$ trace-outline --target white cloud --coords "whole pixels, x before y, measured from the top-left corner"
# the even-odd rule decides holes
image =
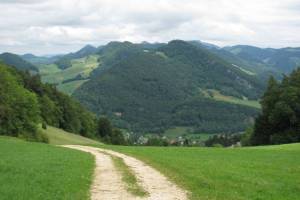
[[[73,51],[88,43],[98,45],[106,43],[112,40],[129,40],[134,42],[147,41],[153,42],[157,41],[164,42],[174,39],[197,40],[197,39],[222,45],[246,44],[269,47],[300,46],[300,5],[299,0],[254,0],[250,1],[234,0],[188,0],[184,1],[179,0],[76,0],[0,0],[0,51],[10,51],[18,53],[32,52],[39,54]]]

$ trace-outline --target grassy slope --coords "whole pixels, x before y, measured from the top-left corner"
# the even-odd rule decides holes
[[[6,137],[0,137],[0,192],[2,200],[19,200],[23,199],[40,200],[40,199],[47,200],[57,200],[62,199],[83,200],[89,198],[89,188],[91,181],[94,164],[93,158],[91,155],[78,151],[44,144],[24,142],[24,141],[18,139]]]
[[[71,94],[84,83],[89,80],[87,79],[85,80],[79,80],[66,83],[58,85],[57,87],[59,91],[62,91],[67,94]]]
[[[82,136],[70,133],[57,128],[49,126],[48,125],[46,130],[42,130],[49,138],[49,140],[50,144],[59,145],[71,144],[84,145],[99,144],[101,143],[88,138],[82,137]]]
[[[231,96],[226,96],[222,94],[219,91],[211,89],[206,91],[205,90],[201,90],[202,93],[208,98],[212,98],[217,101],[222,101],[234,104],[237,104],[252,107],[260,109],[261,107],[261,106],[259,102],[260,101],[254,100],[241,99]],[[209,95],[211,94],[212,96]]]
[[[288,199],[293,200],[298,198],[300,194],[300,144],[287,145],[251,148],[225,149],[221,148],[174,148],[152,147],[121,147],[113,146],[109,148],[128,154],[132,155],[144,161],[153,166],[187,189],[192,192],[192,199],[213,199],[224,200],[233,199],[237,200],[252,199],[275,200]]]
[[[83,75],[82,76],[87,78],[92,71],[99,66],[100,63],[98,61],[99,56],[97,55],[91,55],[86,57],[78,59],[73,59],[71,62],[72,66],[71,67],[64,70],[59,69],[55,64],[48,65],[44,65],[39,67],[42,77],[43,82],[58,84],[58,89],[68,94],[72,94],[79,86],[83,84],[86,80],[74,81],[67,83],[61,84],[62,82],[63,81],[74,78],[79,75]]]
[[[228,102],[231,103],[243,105],[252,107],[261,109],[261,106],[259,102],[260,101],[250,100],[245,100],[229,96],[222,95],[222,94],[217,91],[214,91],[213,93],[213,97],[215,100]]]
[[[45,76],[49,74],[52,74],[62,71],[61,68],[60,70],[56,64],[40,64],[42,65],[38,65],[39,71],[41,75],[41,76]]]

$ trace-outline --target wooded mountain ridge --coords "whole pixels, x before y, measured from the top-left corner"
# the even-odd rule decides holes
[[[245,129],[259,112],[256,106],[251,106],[253,101],[258,101],[266,86],[266,80],[272,75],[279,80],[283,73],[288,73],[298,65],[300,59],[299,48],[267,49],[242,45],[221,48],[215,45],[198,41],[187,41],[175,40],[168,43],[151,43],[145,42],[137,44],[126,42],[111,42],[103,46],[95,47],[88,45],[76,52],[64,55],[49,57],[40,57],[28,54],[19,57],[37,68],[43,81],[57,85],[58,89],[71,95],[96,114],[109,116],[117,126],[139,132],[162,132],[168,128],[176,126],[187,126],[202,132],[237,132]],[[28,70],[27,66],[24,70]]]

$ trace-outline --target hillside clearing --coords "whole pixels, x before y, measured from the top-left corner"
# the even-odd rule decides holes
[[[65,93],[70,95],[78,88],[83,84],[89,80],[90,79],[87,79],[83,80],[79,80],[68,82],[69,83],[60,84],[57,86],[58,90],[65,92]]]
[[[68,68],[63,70],[58,68],[55,64],[43,65],[39,67],[42,77],[43,82],[58,84],[58,86],[57,86],[59,90],[68,94],[71,94],[79,87],[85,82],[88,81],[88,77],[90,76],[90,73],[100,65],[100,63],[98,59],[100,57],[97,55],[90,55],[88,56],[83,58],[71,60],[71,67]],[[81,76],[81,78],[85,78],[82,80],[75,80],[77,76]],[[75,79],[74,80],[67,82],[63,82],[71,79]]]
[[[242,99],[235,97],[231,96],[227,96],[220,93],[220,91],[212,89],[206,90],[201,90],[203,89],[199,90],[202,92],[205,97],[210,98],[211,98],[217,101],[221,101],[230,103],[235,104],[247,106],[259,109],[261,109],[261,105],[260,105],[259,101],[255,100]]]

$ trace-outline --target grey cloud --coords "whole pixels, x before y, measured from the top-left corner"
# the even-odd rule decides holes
[[[130,40],[137,42],[145,40],[153,42],[164,42],[176,38],[190,40],[202,40],[220,45],[245,44],[276,47],[300,45],[299,25],[300,17],[299,0],[255,0],[249,1],[229,0],[189,0],[185,1],[179,0],[126,0],[122,1],[114,0],[0,0],[0,51],[12,51],[18,53],[32,52],[41,54],[71,51],[87,43],[98,45],[105,43],[111,40]]]
[[[40,0],[1,0],[0,3],[1,4],[26,4],[39,3],[42,1]]]

